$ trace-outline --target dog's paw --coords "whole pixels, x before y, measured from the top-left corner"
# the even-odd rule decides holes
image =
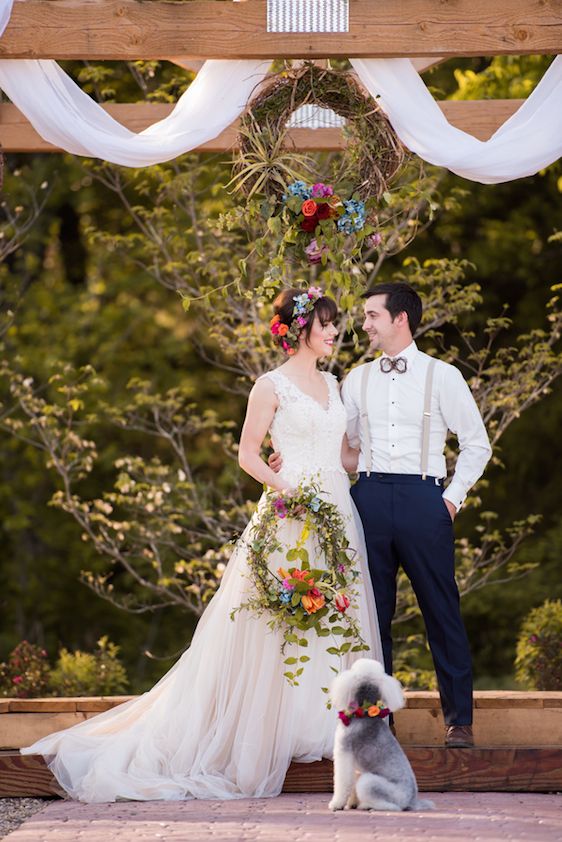
[[[332,798],[328,805],[330,810],[333,811],[343,810],[345,805],[345,802],[335,798]]]

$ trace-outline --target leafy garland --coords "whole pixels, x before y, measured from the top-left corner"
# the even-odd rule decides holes
[[[284,655],[287,644],[297,646],[296,654],[287,656],[284,661],[287,668],[283,675],[291,685],[297,685],[309,656],[300,653],[300,647],[308,648],[308,638],[302,634],[314,629],[318,637],[340,637],[344,639],[341,644],[327,647],[327,653],[341,658],[346,653],[368,650],[356,620],[347,610],[357,608],[357,595],[356,583],[360,573],[353,567],[354,550],[349,547],[344,520],[337,507],[322,498],[317,487],[313,484],[299,487],[291,496],[268,492],[260,509],[260,516],[253,528],[248,544],[248,563],[253,590],[248,599],[232,612],[231,619],[239,610],[248,610],[256,616],[269,615],[268,626],[273,630],[280,630],[284,639],[280,649]],[[288,549],[279,541],[279,522],[287,518],[303,519],[303,527],[297,545]],[[305,543],[313,536],[325,567],[313,566]],[[279,567],[276,574],[270,570],[268,564],[272,554],[284,550],[288,568]]]

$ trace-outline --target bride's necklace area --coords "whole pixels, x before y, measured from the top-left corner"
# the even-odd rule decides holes
[[[293,382],[293,378],[301,383],[292,383],[300,392],[320,406],[324,411],[328,411],[330,404],[330,387],[323,376],[321,371],[317,370],[315,375],[312,379],[309,375],[295,373],[291,372],[286,374],[281,368],[281,373],[291,382]],[[321,391],[319,388],[322,381]],[[323,390],[324,394],[319,393]]]

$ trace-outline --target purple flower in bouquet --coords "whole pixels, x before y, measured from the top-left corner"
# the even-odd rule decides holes
[[[308,320],[309,319],[303,316],[298,316],[296,320],[297,324],[299,327],[303,327],[307,324]]]
[[[322,254],[328,252],[328,247],[325,245],[319,246],[316,239],[313,239],[305,249],[305,252],[310,263],[315,264],[321,262]]]
[[[380,233],[376,232],[367,238],[367,244],[371,247],[377,248],[382,242],[382,237]]]
[[[277,516],[282,519],[287,516],[287,509],[285,501],[282,497],[278,497],[274,502],[273,506],[274,506]]]
[[[332,186],[320,182],[313,185],[311,191],[311,198],[327,198],[333,195],[334,191]]]

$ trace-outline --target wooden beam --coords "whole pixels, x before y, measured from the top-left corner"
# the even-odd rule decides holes
[[[418,73],[422,73],[446,61],[443,57],[419,57],[410,59]],[[203,67],[204,60],[193,59],[184,55],[183,57],[173,57],[166,59],[170,62],[176,64],[184,69],[197,73]],[[326,66],[326,61],[317,60],[313,63]]]
[[[350,5],[350,27],[348,33],[266,33],[266,0],[253,0],[247,3],[221,2],[217,0],[193,0],[184,3],[151,0],[26,0],[14,4],[11,20],[0,43],[0,58],[43,58],[100,60],[165,59],[168,55],[228,59],[286,57],[290,58],[424,56],[433,57],[562,52],[562,0],[502,0],[501,4],[486,0],[353,0]]]
[[[503,122],[517,110],[524,100],[487,100],[481,101],[441,101],[439,105],[452,125],[470,133],[482,141],[488,139]],[[61,151],[40,137],[21,112],[13,104],[0,104],[0,145],[3,151],[32,153]],[[173,105],[140,102],[128,104],[109,104],[104,107],[113,117],[132,131],[139,132],[153,123],[166,117],[172,109]],[[344,148],[345,140],[340,129],[297,129],[289,131],[289,137],[298,149],[305,151],[336,151]],[[225,152],[236,147],[237,139],[237,125],[233,124],[216,138],[200,146],[197,151],[204,152]]]

